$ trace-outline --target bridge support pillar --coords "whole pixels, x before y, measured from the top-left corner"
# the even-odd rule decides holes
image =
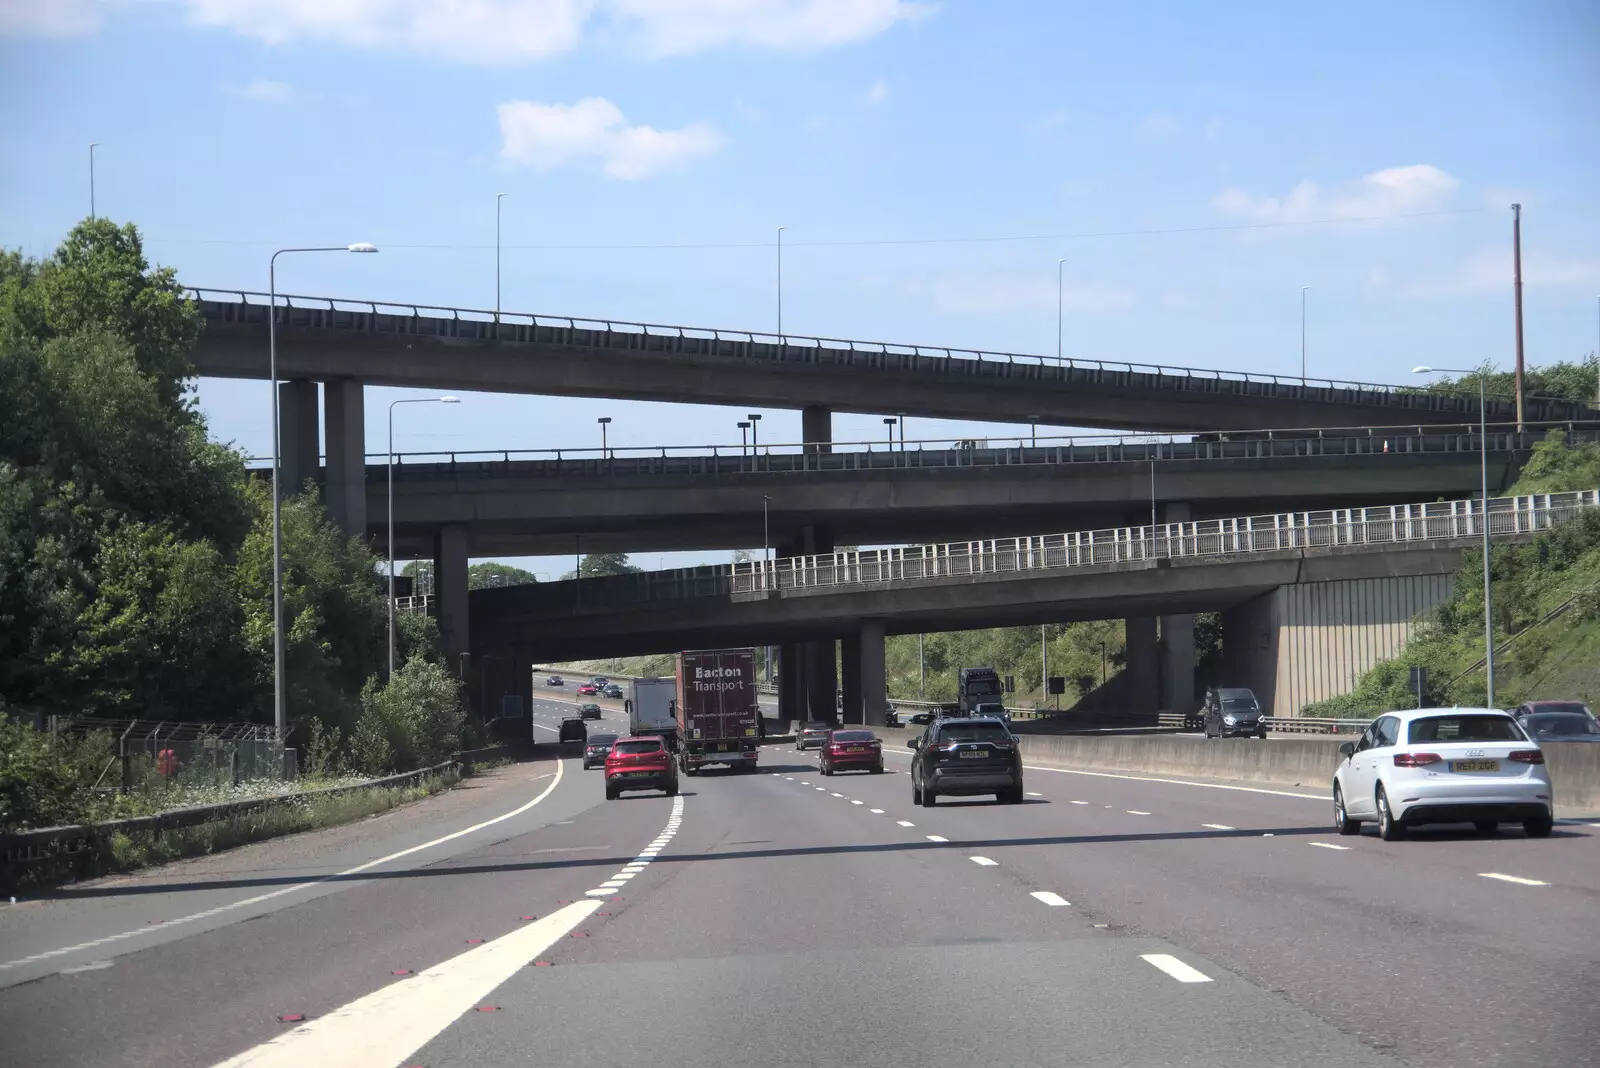
[[[1257,695],[1265,715],[1280,715],[1274,708],[1277,684],[1278,665],[1279,627],[1275,607],[1279,598],[1270,592],[1222,612],[1222,654],[1226,685],[1247,687]]]
[[[840,678],[841,701],[839,721],[841,725],[864,724],[863,711],[862,660],[862,643],[858,634],[852,633],[844,636],[840,642]]]
[[[830,640],[805,642],[806,692],[807,718],[834,724],[838,723],[838,682],[836,641]]]
[[[279,398],[280,493],[286,498],[301,491],[306,480],[316,478],[319,470],[318,385],[309,379],[279,382]]]
[[[346,534],[367,540],[367,500],[364,421],[364,386],[359,380],[339,379],[324,383],[324,439],[326,446],[325,502],[330,517]]]
[[[470,650],[468,599],[468,548],[466,527],[460,523],[440,527],[435,537],[434,568],[434,597],[435,613],[448,669],[453,676],[460,670],[460,655]]]
[[[779,676],[778,681],[780,734],[792,723],[806,719],[805,696],[805,677],[803,645],[797,642],[790,642],[779,646],[778,659]]]
[[[831,431],[831,410],[820,406],[810,406],[802,409],[802,440],[806,453],[831,453],[832,436]]]
[[[1158,711],[1158,697],[1159,665],[1156,618],[1151,616],[1129,618],[1125,620],[1126,660],[1123,675],[1125,686],[1124,699],[1128,710],[1153,715]]]
[[[1194,677],[1195,673],[1194,616],[1190,614],[1161,616],[1161,645],[1163,656],[1161,706],[1170,712],[1189,713],[1196,705]],[[1187,523],[1190,518],[1190,506],[1184,502],[1171,502],[1163,507],[1162,522],[1167,523]]]
[[[884,726],[886,706],[886,673],[884,623],[880,620],[864,620],[856,642],[859,652],[859,684],[864,714],[862,721],[869,726]]]

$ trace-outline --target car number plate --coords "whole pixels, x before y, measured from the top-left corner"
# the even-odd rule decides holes
[[[971,759],[975,758],[979,759],[987,757],[989,754],[983,751],[970,750],[960,752],[960,757],[966,759]]]
[[[659,774],[657,771],[629,771],[621,773],[624,777],[634,778],[653,777]]]
[[[1451,772],[1491,772],[1498,771],[1500,765],[1498,759],[1487,759],[1485,760],[1469,760],[1451,761],[1450,766]]]

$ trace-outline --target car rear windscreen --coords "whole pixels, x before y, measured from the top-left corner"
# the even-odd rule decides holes
[[[972,724],[955,724],[947,725],[940,731],[939,740],[945,742],[999,742],[1010,741],[1012,736],[1003,726],[997,723],[974,723]]]
[[[1584,714],[1562,713],[1542,713],[1524,717],[1521,722],[1524,729],[1532,735],[1556,737],[1591,736],[1600,736],[1600,724]]]
[[[1427,717],[1411,721],[1407,738],[1410,743],[1520,741],[1525,739],[1514,720],[1507,716],[1462,714]]]
[[[590,745],[608,745],[616,742],[617,736],[613,734],[597,734],[588,736]]]
[[[660,743],[655,741],[624,741],[616,743],[613,747],[614,752],[620,754],[641,754],[661,751],[662,747]]]
[[[831,739],[836,742],[866,742],[875,740],[875,736],[871,731],[861,730],[852,730],[848,731],[836,731],[832,733]]]

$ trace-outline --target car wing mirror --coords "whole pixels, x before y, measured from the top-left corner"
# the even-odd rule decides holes
[[[1352,757],[1356,750],[1356,746],[1354,742],[1344,742],[1339,747],[1339,751],[1342,756],[1346,758]]]

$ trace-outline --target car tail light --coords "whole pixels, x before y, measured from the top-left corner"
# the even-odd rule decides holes
[[[1393,761],[1396,767],[1422,767],[1442,762],[1442,758],[1438,755],[1433,753],[1399,753],[1394,756]]]
[[[928,752],[939,753],[948,752],[954,748],[953,743],[932,743],[925,747]]]
[[[1517,750],[1508,754],[1508,760],[1533,765],[1541,765],[1545,763],[1545,759],[1541,750],[1534,749],[1530,750]]]

